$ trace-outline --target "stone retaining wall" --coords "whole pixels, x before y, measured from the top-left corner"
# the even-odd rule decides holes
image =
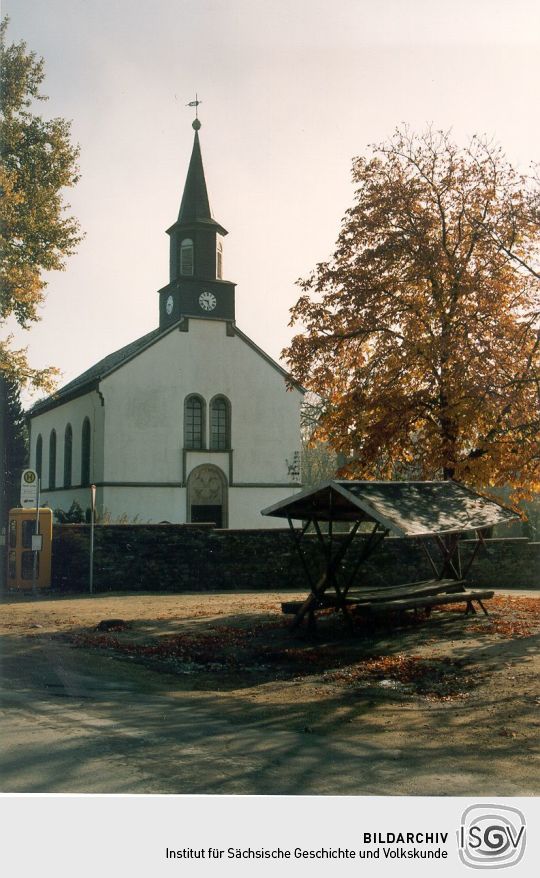
[[[528,588],[540,588],[540,542],[529,541],[525,538],[516,538],[506,539],[500,538],[486,541],[487,553],[480,549],[480,555],[473,562],[468,579],[472,585],[481,587]],[[470,540],[460,542],[460,553],[464,568],[474,548],[474,541]]]
[[[288,530],[219,530],[203,525],[97,525],[95,529],[94,586],[96,592],[115,591],[194,591],[305,588],[306,579]],[[471,584],[494,587],[540,588],[540,544],[517,538],[487,540],[489,558],[482,549],[473,565],[469,579]],[[89,525],[55,525],[53,539],[53,589],[62,592],[83,592],[88,589]],[[370,585],[389,585],[431,578],[432,571],[424,555],[411,541],[391,538],[385,540],[364,568]],[[323,560],[315,536],[308,536],[305,542],[313,571],[317,572]],[[356,537],[347,557],[349,570],[363,547],[364,537]],[[472,551],[471,540],[460,544],[464,564]]]

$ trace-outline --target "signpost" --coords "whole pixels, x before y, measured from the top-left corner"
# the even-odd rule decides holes
[[[40,490],[40,480],[36,471],[31,469],[26,469],[22,472],[21,481],[20,504],[22,508],[36,508],[36,524],[31,546],[33,553],[32,582],[32,591],[35,595],[38,564],[38,553],[42,548],[42,541],[39,534],[39,512]]]
[[[91,595],[93,592],[93,569],[94,547],[94,534],[95,512],[96,491],[96,487],[93,483],[90,487],[91,499],[91,519],[90,542],[90,560],[89,583],[89,591]]]
[[[22,472],[21,481],[20,502],[21,508],[36,508],[37,504],[39,489],[39,479],[36,471],[30,469],[26,469]]]

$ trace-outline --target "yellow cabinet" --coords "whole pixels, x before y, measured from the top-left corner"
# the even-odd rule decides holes
[[[36,533],[36,509],[13,508],[9,512],[8,539],[8,564],[7,581],[8,589],[28,590],[32,589],[34,564],[33,538]],[[41,547],[37,553],[37,567],[35,585],[40,588],[49,588],[51,583],[52,531],[53,514],[51,509],[45,508],[39,508],[39,534],[41,538]]]

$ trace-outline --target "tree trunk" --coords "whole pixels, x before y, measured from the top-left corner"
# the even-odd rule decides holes
[[[7,577],[7,515],[8,511],[7,506],[7,452],[6,441],[7,419],[7,396],[5,384],[3,377],[0,377],[0,593],[5,593],[7,582],[6,575]]]

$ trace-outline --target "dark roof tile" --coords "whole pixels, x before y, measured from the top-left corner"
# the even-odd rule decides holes
[[[102,359],[80,375],[56,391],[50,396],[35,403],[27,413],[32,416],[39,414],[85,391],[93,384],[134,356],[141,352],[145,347],[157,339],[161,334],[165,334],[165,330],[157,328]]]

